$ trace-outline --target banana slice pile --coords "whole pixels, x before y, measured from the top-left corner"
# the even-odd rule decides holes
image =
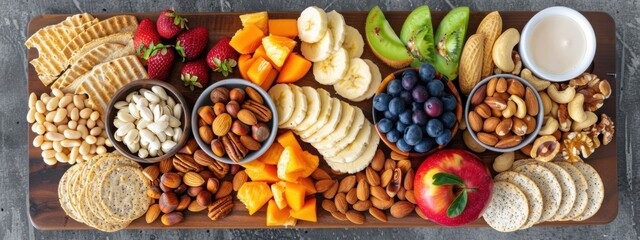
[[[333,85],[337,93],[341,96],[352,101],[361,101],[371,98],[381,83],[382,78],[378,67],[370,60],[360,58],[363,52],[364,46],[363,38],[358,30],[346,24],[343,16],[334,10],[328,13],[319,7],[311,6],[303,11],[297,21],[299,37],[302,42],[301,51],[304,57],[313,62],[313,73],[317,82],[324,85]]]
[[[372,124],[366,119],[362,110],[336,98],[332,98],[329,92],[320,88],[316,89],[307,86],[301,87],[291,84],[276,84],[268,92],[275,104],[279,118],[278,127],[292,130],[304,141],[315,147],[323,157],[331,168],[337,171],[348,173],[356,173],[367,167],[372,160],[380,140]]]

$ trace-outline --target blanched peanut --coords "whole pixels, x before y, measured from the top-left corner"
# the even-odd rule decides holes
[[[62,152],[64,150],[62,146],[60,141],[54,141],[53,144],[53,149],[57,152]]]
[[[36,102],[38,101],[37,95],[33,92],[29,95],[28,105],[30,109],[35,109]]]
[[[73,98],[73,103],[77,108],[81,110],[85,108],[84,101],[84,99],[82,95],[75,95]]]
[[[52,94],[57,97],[63,97],[64,95],[64,93],[59,89],[54,88],[53,90],[52,88]]]
[[[88,119],[92,113],[93,112],[92,109],[88,108],[87,108],[80,110],[80,117],[83,119]]]
[[[90,130],[90,135],[96,136],[96,137],[100,135],[102,132],[102,128],[98,127],[95,127]]]
[[[46,141],[46,140],[41,144],[40,149],[44,151],[45,150],[49,150],[53,148],[53,143],[49,141]]]
[[[45,163],[45,164],[50,165],[51,165],[51,166],[56,164],[57,162],[58,161],[54,158],[43,158],[43,159]]]
[[[78,125],[77,122],[72,120],[73,121],[69,121],[67,124],[67,125],[69,128],[70,129],[75,130]]]
[[[36,147],[40,147],[45,140],[43,136],[41,135],[39,135],[35,137],[33,141],[33,146]]]
[[[35,115],[36,111],[35,109],[31,109],[28,111],[27,118],[27,122],[32,123],[36,122],[36,120]]]
[[[58,97],[55,97],[53,98],[47,102],[46,107],[46,108],[48,111],[52,111],[56,109],[58,107],[59,99]]]
[[[88,135],[85,139],[85,141],[89,144],[95,144],[97,142],[97,138],[96,137],[92,135]]]
[[[67,115],[67,110],[63,108],[57,110],[53,120],[54,123],[58,123],[63,122]]]
[[[73,101],[72,96],[68,95],[63,97],[62,97],[59,102],[58,105],[59,108],[65,108]]]
[[[37,123],[43,124],[46,120],[46,119],[45,115],[36,111],[35,114],[35,119]]]

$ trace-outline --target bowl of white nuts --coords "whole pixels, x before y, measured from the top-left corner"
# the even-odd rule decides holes
[[[190,134],[190,111],[185,100],[178,90],[166,82],[155,80],[138,80],[125,85],[117,92],[107,107],[105,124],[107,135],[115,148],[124,155],[141,163],[154,163],[173,155],[186,143]]]

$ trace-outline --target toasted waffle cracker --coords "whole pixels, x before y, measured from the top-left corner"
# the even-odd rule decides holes
[[[105,43],[87,52],[80,57],[76,62],[72,63],[70,67],[58,80],[53,83],[52,88],[62,89],[66,93],[71,93],[75,92],[75,88],[69,88],[67,87],[73,85],[73,81],[77,79],[84,74],[92,70],[93,67],[99,64],[104,62],[108,57],[116,51],[118,51],[125,46],[120,44],[114,43]]]
[[[126,45],[132,41],[134,34],[133,32],[126,32],[120,33],[113,34],[93,40],[85,44],[77,51],[73,54],[71,58],[67,60],[67,64],[69,65],[73,63],[78,61],[85,54],[93,49],[106,43],[114,43],[122,45]],[[119,57],[125,56],[124,54]],[[116,59],[113,58],[109,60]]]
[[[138,23],[135,16],[127,15],[118,15],[101,21],[89,27],[83,32],[79,34],[71,41],[67,44],[63,51],[65,62],[72,57],[74,53],[81,49],[84,45],[95,39],[98,39],[113,34],[125,32],[134,32],[137,28]]]

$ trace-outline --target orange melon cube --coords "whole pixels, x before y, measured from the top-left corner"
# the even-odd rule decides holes
[[[240,164],[243,167],[247,170],[254,170],[261,171],[264,169],[265,165],[263,162],[254,160],[246,163]]]
[[[270,200],[268,203],[266,217],[266,226],[296,226],[297,220],[290,215],[291,209],[288,207],[281,209],[277,206],[277,204],[274,200]]]
[[[267,77],[261,85],[260,83],[260,86],[263,90],[268,91],[268,90],[273,84],[278,74],[278,72],[276,69],[272,69]]]
[[[300,150],[289,146],[284,149],[277,166],[277,174],[278,178],[291,182],[293,182],[303,175],[307,167],[306,159],[302,158],[303,154]]]
[[[273,165],[277,165],[277,164],[284,149],[281,144],[277,143],[279,142],[274,142],[264,154],[259,157],[258,157],[257,161],[259,161],[266,164]]]
[[[253,58],[261,57],[270,62],[273,68],[280,72],[281,68],[281,67],[276,66],[273,62],[269,57],[266,52],[264,45],[260,45],[253,54]]]
[[[316,169],[319,165],[319,157],[310,153],[306,151],[305,150],[302,154],[303,158],[304,159],[306,163],[306,167],[303,171],[301,176],[303,177],[307,177],[311,175]]]
[[[276,182],[280,181],[279,177],[278,179],[277,169],[275,165],[267,165],[263,163],[264,164],[262,169],[258,168],[249,168],[245,169],[245,171],[251,180],[253,181]],[[254,162],[256,161],[251,161]]]
[[[238,53],[243,54],[248,54],[252,53],[259,47],[261,43],[261,39],[265,36],[264,32],[259,28],[253,24],[248,24],[242,29],[238,30],[232,38],[229,43],[230,46],[235,49]]]
[[[270,35],[262,39],[262,45],[264,48],[268,57],[277,67],[281,67],[284,65],[285,61],[289,55],[293,50],[297,43],[297,42],[289,38],[285,37]]]
[[[256,212],[270,200],[273,196],[268,184],[265,182],[245,182],[240,188],[237,193],[237,198],[244,204],[248,210],[250,215],[252,215]]]
[[[296,53],[291,53],[285,62],[276,81],[278,83],[292,83],[297,81],[301,79],[308,73],[311,68],[312,64],[310,61]]]
[[[288,37],[293,39],[294,38],[298,36],[297,19],[271,19],[269,20],[268,21],[268,26],[270,33],[270,34],[278,36]]]
[[[262,57],[257,57],[252,64],[249,69],[247,73],[248,76],[251,81],[257,85],[261,85],[267,78],[272,69],[271,65],[267,60]]]
[[[272,190],[273,197],[279,209],[283,209],[288,206],[286,201],[285,192],[286,182],[282,181],[281,181],[271,185],[271,192]]]
[[[241,75],[243,79],[248,80],[249,80],[248,74],[247,74],[249,69],[254,61],[256,61],[248,54],[244,54],[240,56],[238,60],[238,68]]]
[[[257,26],[266,36],[269,32],[268,27],[268,20],[269,22],[268,14],[266,11],[252,13],[240,15],[239,17],[242,23],[243,27],[245,27],[248,25],[253,25]]]
[[[278,142],[284,147],[290,146],[297,149],[301,149],[301,147],[299,143],[296,139],[292,131],[288,131],[282,134],[277,137],[277,142]]]
[[[304,205],[298,210],[291,209],[290,212],[290,216],[297,219],[307,221],[313,222],[317,222],[316,205],[316,198],[310,198],[304,202]]]
[[[296,183],[291,182],[287,182],[286,184],[285,191],[285,195],[287,202],[288,206],[292,209],[299,210],[303,207],[304,203],[305,193],[305,189],[304,185]]]
[[[307,177],[301,177],[303,178],[298,178],[296,181],[296,183],[303,184],[301,185],[305,186],[305,194],[308,195],[314,194],[317,193],[313,180]]]

